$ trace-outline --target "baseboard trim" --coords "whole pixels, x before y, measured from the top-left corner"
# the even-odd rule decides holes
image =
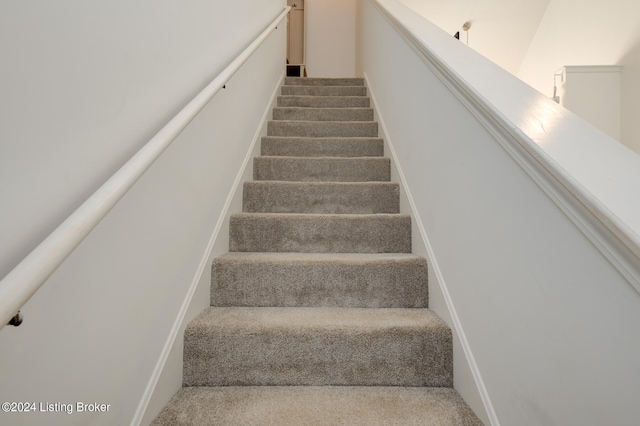
[[[427,252],[430,269],[437,278],[438,284],[442,293],[454,327],[463,350],[483,405],[492,426],[499,426],[499,421],[470,346],[445,281],[444,277],[436,259],[434,252],[419,215],[397,156],[390,136],[383,119],[368,77],[365,71],[364,76],[365,82],[383,137],[389,149],[392,161],[395,165],[400,179],[401,186],[406,195],[411,210],[412,224],[417,226]]]
[[[247,166],[251,161],[256,144],[261,138],[279,90],[284,81],[285,73],[283,72],[277,82],[267,107],[256,130],[255,134],[232,186],[210,238],[206,249],[200,262],[181,307],[150,378],[131,422],[131,426],[140,426],[157,384],[161,376],[172,348],[182,328],[190,305],[199,283],[210,264],[214,245],[219,235],[220,230],[227,219],[232,201],[240,185]]]

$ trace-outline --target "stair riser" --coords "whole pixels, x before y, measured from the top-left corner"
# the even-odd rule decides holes
[[[399,213],[399,186],[395,184],[372,183],[368,184],[308,183],[262,182],[246,182],[244,186],[243,203],[243,212],[274,213],[307,213],[330,214],[358,214]]]
[[[366,108],[370,107],[370,101],[368,97],[356,96],[343,97],[333,96],[279,96],[277,102],[277,107],[302,107],[325,108]]]
[[[243,325],[231,328],[225,325],[218,327],[212,325],[205,330],[188,328],[185,333],[184,345],[185,351],[184,386],[270,386],[298,385],[313,386],[334,385],[357,386],[452,386],[451,355],[452,347],[450,330],[415,327],[392,327],[388,329],[376,327],[360,327],[356,329],[349,327],[316,328],[312,330],[255,327]]]
[[[403,215],[326,215],[239,214],[231,216],[230,231],[230,252],[295,252],[318,253],[411,253],[411,224],[410,217]]]
[[[361,139],[351,138],[314,138],[292,137],[263,137],[261,145],[261,154],[264,156],[288,156],[311,157],[375,157],[384,155],[384,143],[382,139],[374,138],[365,138]]]
[[[369,108],[289,108],[290,107],[283,108],[277,107],[273,109],[273,120],[316,121],[373,121],[373,109]]]
[[[268,306],[366,308],[426,308],[428,302],[427,267],[425,259],[414,258],[398,260],[353,262],[343,261],[294,261],[287,259],[273,259],[257,262],[253,259],[239,259],[223,257],[215,260],[212,267],[211,306],[245,306],[260,307]]]
[[[362,182],[377,181],[388,182],[390,178],[390,160],[384,157],[350,158],[309,158],[287,157],[255,157],[254,162],[254,179],[261,181],[295,181],[318,182]]]
[[[374,386],[452,386],[451,381],[446,373],[429,377],[424,374],[422,363],[443,364],[442,353],[452,351],[449,337],[433,336],[424,332],[416,333],[396,331],[393,335],[363,332],[353,335],[336,333],[330,334],[317,333],[312,336],[283,336],[277,333],[269,333],[253,336],[211,332],[209,336],[198,337],[185,336],[185,349],[191,356],[192,360],[185,364],[184,386],[241,386],[254,385],[269,386],[297,385],[316,386],[329,385]]]
[[[330,122],[298,121],[269,121],[268,126],[268,136],[288,136],[311,137],[378,137],[378,129],[377,122]]]
[[[313,78],[285,77],[285,85],[314,86],[364,86],[364,78]]]
[[[367,96],[367,91],[365,87],[357,86],[282,86],[281,91],[281,95],[289,96],[293,95],[294,96]]]

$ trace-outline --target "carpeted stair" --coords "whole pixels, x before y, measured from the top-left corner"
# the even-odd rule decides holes
[[[399,212],[399,184],[390,182],[390,161],[383,157],[383,147],[362,79],[287,78],[261,146],[261,156],[254,159],[254,181],[244,183],[243,212],[232,215],[230,223],[230,252],[214,260],[212,268],[211,305],[188,325],[184,338],[184,386],[152,423],[157,425],[482,425],[480,421],[453,388],[452,336],[449,327],[428,308],[427,260],[411,254],[411,218]]]

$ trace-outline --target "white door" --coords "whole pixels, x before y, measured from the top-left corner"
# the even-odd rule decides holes
[[[288,15],[287,26],[287,58],[290,64],[304,64],[304,0],[287,0],[287,5],[292,8]]]

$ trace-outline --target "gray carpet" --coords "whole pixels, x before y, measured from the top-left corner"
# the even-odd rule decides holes
[[[362,79],[329,79],[287,78],[261,146],[261,156],[254,159],[254,181],[244,184],[243,212],[231,216],[229,253],[214,260],[212,267],[211,305],[186,327],[184,341],[184,386],[153,422],[154,426],[167,425],[482,425],[475,415],[453,388],[452,331],[428,307],[427,260],[411,254],[411,217],[399,212],[399,186],[390,181],[390,161],[383,157],[383,146]]]
[[[253,213],[307,213],[330,214],[358,214],[399,213],[399,187],[398,183],[382,182],[314,182],[253,181],[244,183],[243,211]]]
[[[287,425],[304,426],[321,425],[344,426],[476,426],[481,424],[457,393],[452,388],[352,387],[237,387],[193,388],[185,387],[176,396],[167,408],[154,422],[155,426],[230,425],[255,426],[278,426]]]
[[[225,254],[214,260],[211,293],[211,306],[226,307],[236,306],[257,307],[326,307],[349,308],[424,308],[428,306],[427,275],[427,265],[425,259],[411,254],[306,253],[238,253]]]

